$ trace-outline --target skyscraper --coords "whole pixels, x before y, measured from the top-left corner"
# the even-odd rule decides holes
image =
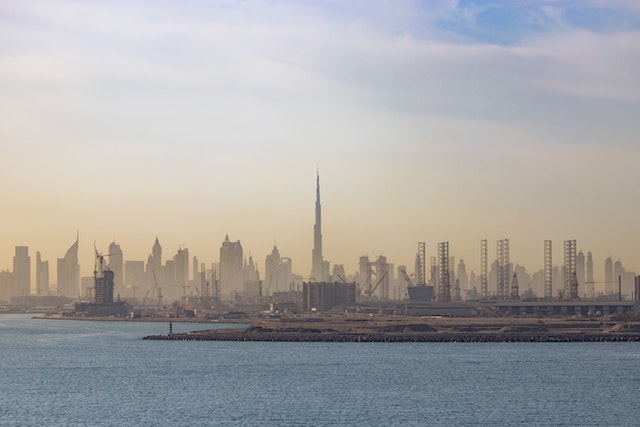
[[[243,288],[243,250],[240,241],[231,242],[227,234],[220,250],[220,264],[219,268],[220,276],[220,292],[228,294],[235,291],[241,291]]]
[[[605,285],[604,289],[605,295],[609,295],[609,294],[613,293],[614,279],[613,266],[613,262],[611,257],[607,257],[605,261],[605,276],[604,285]]]
[[[15,287],[17,294],[16,296],[30,296],[30,257],[28,253],[28,247],[24,246],[15,246],[15,255],[13,259],[14,274],[15,280]]]
[[[189,252],[187,248],[180,247],[173,259],[174,263],[174,275],[173,282],[176,285],[181,286],[186,285],[189,281]]]
[[[378,288],[379,296],[381,300],[388,300],[390,295],[389,294],[389,289],[390,279],[389,274],[390,270],[389,265],[386,257],[381,255],[377,258],[375,262],[375,266],[376,282],[374,286]]]
[[[595,296],[595,290],[594,288],[595,284],[593,268],[593,263],[592,254],[590,250],[587,254],[586,265],[585,288],[586,293],[587,297],[594,298]]]
[[[266,256],[265,265],[265,274],[264,279],[267,293],[269,294],[285,289],[289,285],[288,278],[285,278],[281,270],[282,265],[281,258],[277,245],[274,245],[271,254]]]
[[[463,259],[460,259],[458,264],[457,271],[457,276],[455,276],[459,279],[460,283],[460,286],[462,290],[469,290],[469,280],[468,276],[466,272],[466,267],[465,263]]]
[[[320,197],[319,174],[317,174],[317,183],[316,194],[315,213],[314,236],[314,246],[312,252],[312,267],[310,276],[312,281],[317,281],[319,282],[326,281],[327,277],[324,277],[323,270],[322,240],[321,227],[321,210]]]
[[[67,251],[64,257],[57,260],[57,286],[58,294],[70,297],[75,297],[79,295],[80,291],[80,267],[78,261],[79,238],[77,238],[75,242]]]
[[[576,274],[579,285],[584,286],[586,279],[586,269],[585,271],[586,263],[585,256],[583,252],[579,251],[576,256]]]
[[[587,254],[586,267],[586,281],[589,282],[593,283],[594,282],[593,261],[592,254],[590,250]]]
[[[161,271],[162,263],[162,248],[157,237],[156,238],[154,244],[152,248],[152,253],[148,258],[146,270],[149,275],[152,275],[155,271],[155,274],[158,279]]]
[[[48,295],[49,291],[49,266],[48,261],[42,261],[41,254],[39,251],[36,254],[36,295]]]
[[[108,249],[109,265],[110,270],[114,273],[113,282],[114,280],[114,292],[117,294],[121,293],[124,294],[124,290],[123,286],[124,282],[124,266],[123,253],[119,245],[114,242],[110,244]]]

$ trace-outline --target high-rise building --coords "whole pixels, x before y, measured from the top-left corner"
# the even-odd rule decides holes
[[[266,256],[265,265],[265,274],[264,279],[267,293],[276,292],[278,291],[278,285],[280,285],[282,290],[283,284],[279,283],[280,277],[280,273],[281,259],[279,251],[276,244],[275,246],[274,244],[271,254]]]
[[[57,260],[57,291],[59,295],[63,295],[69,297],[76,297],[80,295],[80,267],[78,261],[79,238],[77,239],[67,251],[64,257]]]
[[[243,264],[244,260],[242,247],[240,241],[231,242],[227,234],[220,250],[220,263],[219,267],[220,281],[220,293],[227,294],[243,290]]]
[[[179,286],[183,286],[188,284],[189,278],[189,252],[187,248],[179,248],[179,249],[173,259],[174,263],[174,272],[173,283]]]
[[[281,257],[277,246],[274,244],[270,254],[266,257],[264,265],[264,285],[268,296],[276,292],[287,290],[292,281],[291,262],[291,258]]]
[[[595,284],[593,268],[593,263],[592,254],[590,250],[587,254],[586,264],[585,287],[585,292],[587,297],[591,298],[595,298]]]
[[[580,286],[584,286],[586,279],[586,262],[584,253],[581,251],[579,251],[576,256],[576,275],[578,282]]]
[[[38,251],[36,254],[36,295],[49,295],[49,266],[48,261],[42,261],[41,253]]]
[[[333,268],[332,277],[332,281],[345,282],[346,278],[346,273],[344,267],[344,265],[340,264],[334,264]]]
[[[15,296],[14,287],[14,275],[12,271],[6,270],[0,270],[0,300],[4,304],[9,302],[12,296]]]
[[[201,275],[200,266],[198,262],[198,259],[195,255],[192,259],[192,283],[195,284],[201,281]],[[203,263],[202,273],[204,271],[206,276],[206,268]]]
[[[282,257],[280,267],[280,278],[278,283],[284,283],[284,289],[287,289],[287,287],[293,286],[293,278],[292,265],[292,261],[290,257]]]
[[[389,265],[385,256],[380,256],[375,260],[376,279],[376,283],[374,287],[378,288],[379,295],[381,300],[389,300],[389,285],[390,281],[389,272],[390,272]]]
[[[162,268],[162,248],[157,237],[156,238],[152,250],[147,262],[146,271],[149,276],[155,273],[157,279],[160,280],[159,276]]]
[[[460,286],[462,290],[470,290],[469,285],[469,279],[466,271],[466,267],[465,263],[463,259],[460,259],[458,264],[457,271],[457,277],[460,283]]]
[[[586,267],[586,279],[584,279],[588,282],[594,282],[593,260],[591,251],[590,250],[587,254]]]
[[[481,253],[480,258],[481,262],[480,281],[480,293],[482,299],[488,299],[488,248],[486,239],[482,239],[480,243],[481,243]]]
[[[246,284],[246,282],[255,282],[259,281],[259,272],[256,265],[253,260],[253,257],[250,255],[248,260],[244,259],[243,276],[243,280]]]
[[[361,292],[367,292],[373,288],[372,282],[372,276],[371,263],[368,256],[361,256],[359,259],[359,283]]]
[[[145,282],[144,267],[144,261],[135,261],[126,261],[124,265],[125,280],[125,284],[129,287],[139,287]]]
[[[315,207],[314,241],[312,253],[312,267],[310,276],[312,281],[320,282],[325,281],[328,279],[323,273],[324,268],[323,263],[324,263],[322,251],[321,215],[320,193],[319,174],[317,174],[316,200]]]
[[[15,246],[15,255],[13,259],[13,269],[15,281],[14,283],[17,294],[11,296],[30,296],[30,284],[31,280],[30,271],[30,257],[28,253],[28,246]]]
[[[124,293],[124,264],[123,253],[119,245],[113,241],[109,246],[108,251],[109,264],[109,268],[114,274],[113,280],[114,282],[114,292],[117,294]]]
[[[613,262],[611,257],[607,257],[605,261],[605,268],[604,266],[605,272],[605,285],[604,289],[605,295],[613,294],[614,285],[614,281]]]

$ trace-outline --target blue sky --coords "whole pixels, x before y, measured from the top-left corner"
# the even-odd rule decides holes
[[[593,251],[597,267],[607,255],[622,259],[626,266],[640,271],[640,253],[636,240],[639,180],[633,178],[639,152],[638,133],[640,46],[640,7],[635,1],[281,2],[6,1],[0,5],[0,178],[7,194],[0,238],[0,266],[9,268],[14,245],[27,244],[48,259],[60,258],[79,230],[84,241],[87,275],[91,267],[92,240],[105,247],[115,237],[129,259],[145,259],[157,234],[169,254],[183,244],[203,260],[215,260],[225,234],[240,241],[261,263],[276,239],[283,255],[293,258],[295,271],[306,276],[311,258],[315,169],[320,164],[323,193],[325,257],[353,272],[360,254],[385,254],[393,263],[412,265],[417,241],[428,241],[428,253],[440,241],[450,241],[452,255],[465,258],[470,269],[477,269],[478,239],[512,239],[512,259],[533,270],[542,267],[542,240],[578,239],[578,249]]]

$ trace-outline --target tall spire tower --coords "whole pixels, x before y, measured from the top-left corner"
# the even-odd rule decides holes
[[[314,236],[314,245],[312,253],[312,268],[310,277],[314,280],[319,282],[324,280],[323,273],[322,237],[321,230],[321,211],[320,196],[319,173],[317,171],[317,181],[316,194],[315,213]]]

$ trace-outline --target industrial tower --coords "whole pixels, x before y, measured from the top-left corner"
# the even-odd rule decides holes
[[[509,299],[509,279],[510,275],[509,246],[509,240],[507,239],[497,240],[497,293],[498,299]]]
[[[480,256],[481,262],[481,271],[480,275],[481,291],[481,298],[486,300],[488,297],[488,248],[486,239],[482,239],[480,243],[481,243],[481,252]]]
[[[544,283],[545,299],[549,299],[553,298],[552,279],[553,275],[552,254],[552,240],[544,240]]]
[[[577,278],[575,278],[576,274],[576,240],[566,240],[564,243],[564,299],[575,299],[578,297],[577,292]]]
[[[417,272],[418,284],[421,285],[426,285],[426,247],[425,242],[418,242],[418,259],[419,271]]]
[[[449,246],[448,242],[440,242],[438,246],[439,269],[438,270],[439,282],[438,297],[440,302],[451,302],[450,284],[449,277],[450,272],[449,263]]]

